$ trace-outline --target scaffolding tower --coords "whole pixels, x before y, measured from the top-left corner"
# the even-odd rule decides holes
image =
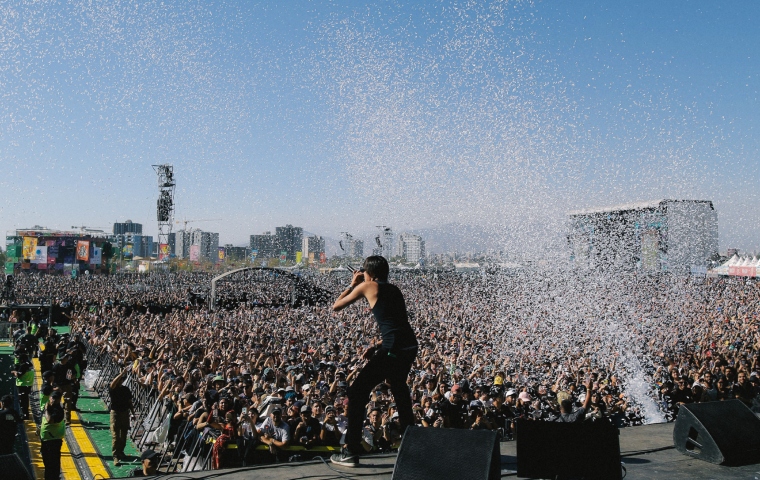
[[[158,258],[161,260],[169,256],[168,245],[173,223],[175,182],[173,172],[173,166],[169,164],[152,165],[156,172],[158,180],[159,195],[157,203],[158,239]]]

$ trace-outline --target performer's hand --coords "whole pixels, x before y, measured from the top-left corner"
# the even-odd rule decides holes
[[[370,346],[365,352],[362,357],[362,359],[367,360],[369,360],[374,354],[377,349],[377,346]]]
[[[357,270],[357,271],[353,272],[353,279],[352,277],[351,287],[355,287],[357,286],[364,281],[364,273]]]

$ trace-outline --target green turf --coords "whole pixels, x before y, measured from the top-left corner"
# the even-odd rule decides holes
[[[128,477],[133,470],[140,466],[139,453],[129,438],[124,452],[132,461],[122,462],[122,466],[116,468],[113,464],[110,427],[110,414],[102,400],[98,398],[96,393],[86,390],[82,384],[79,400],[77,405],[80,410],[80,416],[87,432],[99,453],[106,463],[114,477]]]

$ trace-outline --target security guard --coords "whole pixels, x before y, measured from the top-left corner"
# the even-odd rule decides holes
[[[62,441],[65,435],[65,419],[63,406],[61,404],[61,392],[56,390],[51,393],[48,403],[43,411],[42,422],[40,429],[41,451],[45,473],[45,480],[59,480],[60,476],[61,454]]]
[[[11,373],[16,379],[16,385],[18,392],[22,418],[25,420],[29,418],[29,401],[34,379],[34,369],[32,363],[30,362],[26,353],[20,353],[18,356],[18,361]]]

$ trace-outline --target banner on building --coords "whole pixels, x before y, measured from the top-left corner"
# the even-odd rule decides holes
[[[47,246],[36,246],[34,249],[32,258],[30,259],[31,263],[38,264],[47,264],[48,248]]]
[[[258,254],[258,250],[251,250],[250,256],[251,260],[251,262],[254,262]]]
[[[57,245],[47,246],[48,252],[47,251],[48,263],[52,264],[56,263],[56,259],[59,257],[60,251],[60,247]]]
[[[89,241],[81,241],[81,240],[77,242],[76,253],[76,259],[79,261],[88,261],[89,259],[90,248]]]
[[[95,265],[100,265],[102,262],[102,248],[97,247],[93,247],[92,251],[92,255],[90,257],[89,263]]]
[[[301,263],[303,256],[301,251],[297,251],[296,254],[296,263]]]
[[[315,257],[314,252],[309,252],[308,257],[308,263],[311,264],[315,263]]]
[[[201,261],[200,260],[200,245],[191,245],[189,249],[189,257],[190,261],[197,262]]]
[[[134,257],[133,256],[134,252],[133,245],[131,244],[127,244],[122,247],[122,257],[126,259]]]
[[[326,263],[326,256],[325,252],[320,252],[319,256],[319,260],[322,264]]]
[[[37,237],[23,237],[23,245],[22,249],[23,255],[23,259],[33,259],[34,251],[37,245]]]
[[[224,261],[225,257],[225,251],[224,247],[218,247],[218,263],[220,263]]]
[[[159,260],[161,260],[166,259],[170,257],[169,249],[169,245],[167,244],[160,244],[159,247]]]
[[[285,251],[281,251],[280,254],[280,264],[284,264],[286,262],[287,258],[287,252]]]
[[[5,265],[5,274],[8,275],[13,275],[14,273],[14,263],[10,262],[6,262]]]

